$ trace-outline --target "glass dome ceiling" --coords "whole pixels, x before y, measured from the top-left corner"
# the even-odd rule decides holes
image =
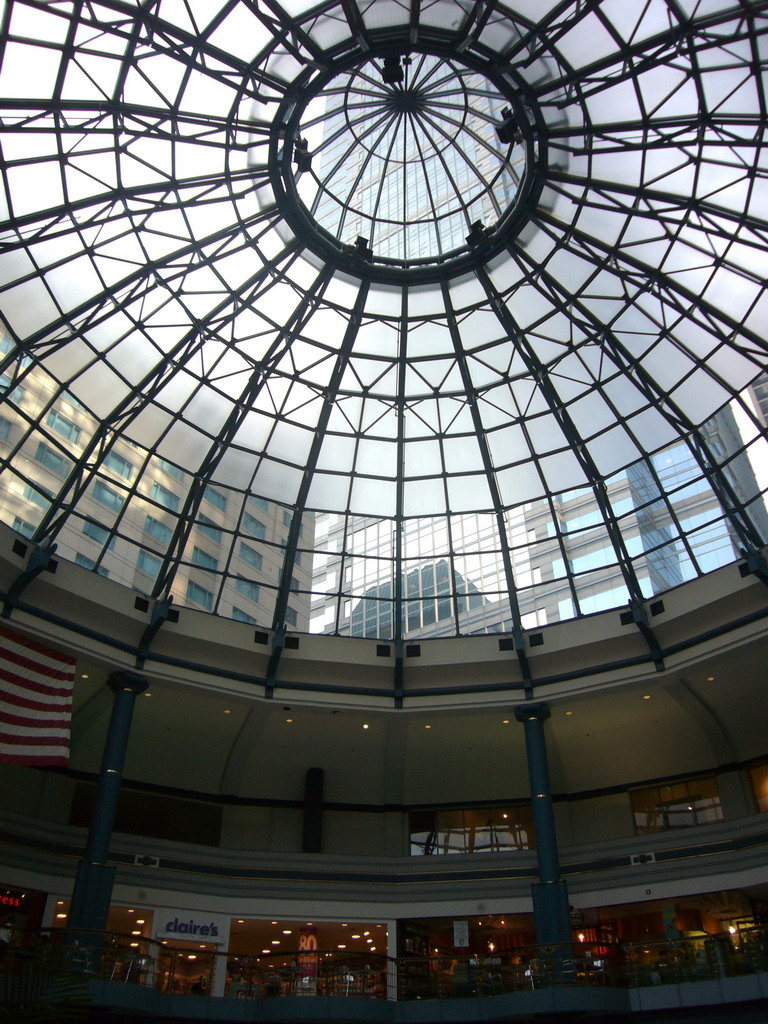
[[[765,395],[758,380],[767,363],[766,15],[760,4],[709,0],[463,2],[175,0],[8,0],[2,24],[0,302],[3,319],[0,518],[34,541],[147,594],[262,626],[387,638],[520,630],[646,599],[767,543]]]

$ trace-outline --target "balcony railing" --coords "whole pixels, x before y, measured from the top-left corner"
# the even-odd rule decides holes
[[[234,999],[301,997],[350,997],[393,1000],[483,998],[515,992],[566,986],[629,988],[717,979],[768,970],[768,929],[752,928],[733,937],[726,933],[689,939],[616,944],[575,942],[567,946],[528,946],[482,956],[437,955],[396,958],[337,950],[257,955],[173,948],[151,939],[113,933],[73,932],[60,929],[15,933],[0,954],[0,1005],[13,1005],[15,999],[39,998],[41,1002],[87,997],[89,978],[155,988],[160,992]]]

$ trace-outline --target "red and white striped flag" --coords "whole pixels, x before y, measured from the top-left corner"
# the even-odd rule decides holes
[[[30,765],[66,765],[68,760],[75,659],[33,639],[0,626],[0,762]]]

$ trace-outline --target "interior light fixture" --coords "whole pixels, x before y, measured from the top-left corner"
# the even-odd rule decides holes
[[[642,696],[645,701],[651,699],[651,695],[647,694]]]

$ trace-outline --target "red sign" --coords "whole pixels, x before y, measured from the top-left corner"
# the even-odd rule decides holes
[[[314,995],[318,971],[318,957],[317,953],[318,945],[316,929],[312,928],[303,928],[299,934],[299,953],[297,967],[298,993],[306,992]]]

